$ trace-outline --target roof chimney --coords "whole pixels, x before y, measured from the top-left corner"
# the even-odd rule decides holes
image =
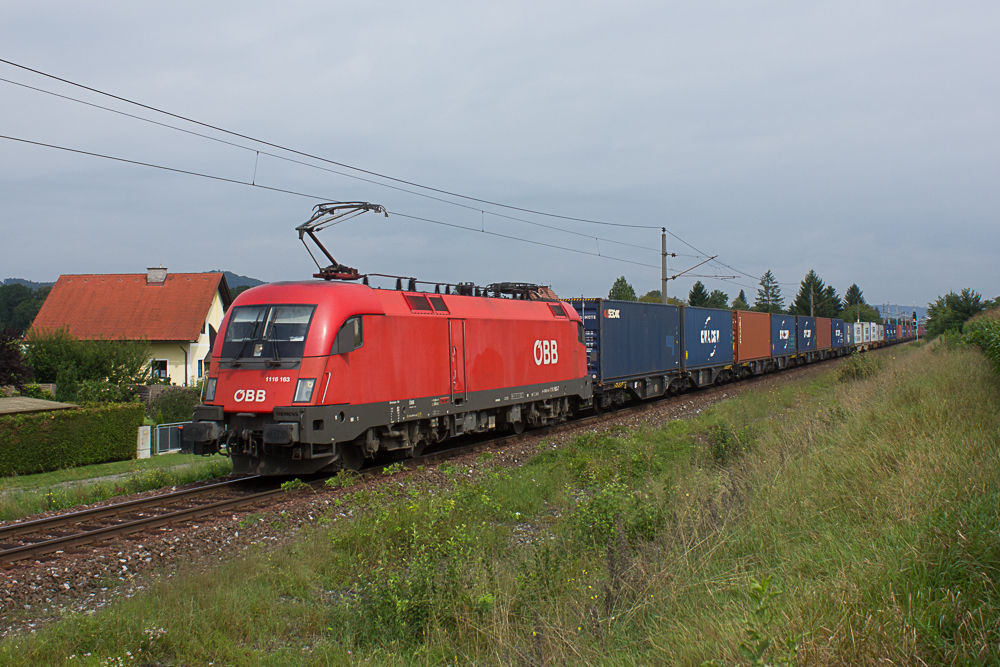
[[[151,268],[147,268],[147,285],[162,285],[165,281],[167,274],[167,269],[162,267]]]

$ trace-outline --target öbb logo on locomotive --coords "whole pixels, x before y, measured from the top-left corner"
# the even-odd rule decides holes
[[[545,365],[554,364],[558,362],[557,340],[536,340],[534,344],[534,360],[537,365]]]
[[[266,391],[262,389],[260,390],[247,389],[247,390],[239,389],[234,394],[234,402],[265,402],[266,398]]]

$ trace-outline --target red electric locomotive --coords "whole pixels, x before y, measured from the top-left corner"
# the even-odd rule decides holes
[[[270,284],[247,290],[234,301],[222,324],[213,351],[204,398],[185,434],[196,453],[224,452],[232,457],[235,472],[267,474],[299,474],[356,467],[382,450],[415,456],[428,444],[465,433],[548,424],[563,420],[592,401],[581,319],[570,305],[523,290],[518,299],[374,289],[366,285],[324,280]]]

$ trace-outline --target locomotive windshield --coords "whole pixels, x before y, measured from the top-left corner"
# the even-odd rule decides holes
[[[236,307],[230,318],[223,343],[222,358],[237,359],[241,358],[266,360],[299,359],[303,356],[305,344],[315,305],[254,305]]]

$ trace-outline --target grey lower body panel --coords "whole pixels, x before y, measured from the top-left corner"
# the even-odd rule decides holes
[[[452,436],[503,428],[546,424],[564,420],[577,408],[591,405],[593,391],[591,377],[584,377],[560,382],[466,393],[459,396],[435,396],[358,405],[342,404],[334,405],[277,407],[271,413],[225,414],[217,406],[197,406],[195,420],[193,450],[200,454],[223,449],[233,458],[234,471],[271,475],[307,474],[351,465],[382,450],[414,454],[425,446]],[[214,435],[214,445],[207,440]]]

